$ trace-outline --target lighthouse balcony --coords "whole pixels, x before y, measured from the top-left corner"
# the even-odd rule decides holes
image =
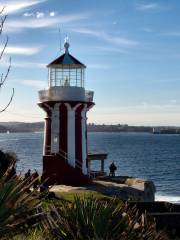
[[[57,87],[52,87],[46,90],[43,90],[39,91],[39,100],[40,102],[53,101],[75,101],[88,102],[92,102],[94,93],[93,91],[88,91],[83,88],[84,87],[68,86],[55,86]]]

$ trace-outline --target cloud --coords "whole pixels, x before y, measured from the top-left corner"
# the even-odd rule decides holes
[[[22,15],[25,17],[32,17],[39,18],[43,18],[48,14],[48,16],[53,17],[57,14],[53,11],[48,13],[43,12],[26,12]]]
[[[100,70],[103,69],[101,70],[109,69],[112,67],[110,65],[96,64],[88,64],[88,69],[93,69]]]
[[[42,18],[46,15],[42,12],[37,12],[36,14],[36,18]]]
[[[27,12],[22,15],[25,17],[30,17],[34,16],[34,13],[31,13]]]
[[[22,68],[31,69],[40,68],[44,68],[44,70],[47,64],[40,63],[36,62],[26,62],[22,61],[24,62],[12,62],[12,67]]]
[[[169,100],[169,103],[174,104],[178,103],[177,102],[177,100],[176,99],[173,99]]]
[[[37,54],[40,50],[42,48],[36,47],[28,47],[12,46],[7,46],[6,50],[5,48],[5,52],[6,54],[23,55],[32,55]],[[2,46],[0,46],[0,51],[2,50]]]
[[[118,47],[114,47],[100,46],[91,46],[93,47],[89,47],[91,52],[93,51],[94,53],[99,55],[100,54],[102,55],[103,53],[103,55],[108,53],[109,54],[116,53],[120,54],[118,53],[127,54],[128,54],[128,50],[126,50],[122,48]]]
[[[24,85],[34,86],[32,87],[34,87],[43,89],[47,87],[47,82],[42,80],[24,80],[19,82]]]
[[[144,11],[155,10],[160,8],[160,5],[156,3],[150,3],[146,4],[138,4],[136,7],[136,9],[140,11]]]
[[[94,121],[102,124],[103,122],[112,124],[113,123],[115,124],[120,123],[124,123],[136,125],[175,125],[179,126],[179,120],[180,116],[179,109],[180,105],[170,104],[155,104],[141,103],[143,104],[135,105],[128,105],[124,106],[120,105],[115,107],[111,106],[102,107],[98,107],[90,114],[89,118],[89,122],[94,122]]]
[[[44,68],[44,70],[47,64],[43,63],[35,62],[29,62],[25,61],[27,62],[23,61],[22,62],[20,61],[12,61],[11,64],[12,67],[21,68],[31,69],[40,68]],[[9,66],[9,61],[5,56],[1,61],[1,67],[5,67]]]
[[[49,16],[54,17],[56,15],[55,12],[53,12],[53,11],[49,13]]]
[[[88,14],[78,14],[64,15],[52,17],[53,16],[47,16],[46,18],[42,18],[42,13],[40,16],[38,13],[39,18],[33,19],[28,19],[30,18],[23,20],[25,19],[21,20],[17,19],[18,20],[10,20],[6,22],[5,31],[9,32],[13,32],[24,29],[34,29],[51,27],[55,26],[59,26],[59,25],[71,22],[73,22],[87,19],[88,18]]]
[[[0,9],[4,7],[5,7],[4,12],[4,14],[17,13],[15,12],[21,11],[28,7],[32,7],[31,6],[39,4],[44,2],[48,0],[24,0],[23,2],[21,1],[22,2],[15,0],[2,0],[0,4]]]
[[[80,33],[88,35],[94,36],[107,42],[121,46],[132,47],[136,46],[140,43],[139,42],[126,38],[121,37],[117,36],[114,36],[106,33],[102,31],[93,30],[85,28],[81,28],[77,29],[73,29],[71,30],[77,33]]]
[[[143,31],[148,33],[152,33],[154,31],[150,28],[143,28]]]
[[[115,21],[114,20],[113,25],[117,25],[118,23],[119,22]]]
[[[169,36],[172,37],[170,36],[175,37],[180,37],[180,32],[179,31],[176,31],[172,32],[165,32],[160,34],[160,35],[165,36]]]

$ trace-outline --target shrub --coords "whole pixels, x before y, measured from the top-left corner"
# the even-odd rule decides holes
[[[17,159],[16,155],[12,153],[5,153],[0,150],[0,239],[5,239],[9,238],[9,236],[11,240],[16,234],[20,234],[25,233],[31,228],[35,226],[41,222],[43,217],[45,216],[45,212],[40,208],[41,203],[39,199],[39,193],[35,192],[32,192],[29,190],[33,183],[30,179],[24,180],[17,176],[16,175],[16,171],[15,167]]]
[[[76,196],[73,203],[68,203],[62,204],[62,206],[58,208],[52,208],[48,218],[48,227],[50,231],[50,239],[67,240],[85,240],[83,239],[92,240],[137,240],[152,240],[160,240],[167,239],[161,233],[157,233],[155,223],[145,221],[146,217],[138,215],[137,211],[133,210],[127,210],[126,206],[122,204],[118,204],[116,199],[108,201],[104,200],[104,201],[95,199],[93,196],[81,199]]]

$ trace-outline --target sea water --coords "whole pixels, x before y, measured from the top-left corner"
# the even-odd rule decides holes
[[[147,179],[154,181],[157,190],[156,195],[156,200],[162,200],[174,202],[180,202],[180,135],[159,135],[147,133],[88,133],[88,143],[90,151],[100,152],[104,152],[108,153],[108,158],[105,162],[105,169],[108,173],[110,164],[113,160],[117,167],[117,175],[125,175]],[[9,134],[0,134],[0,149],[7,151],[11,151],[16,153],[18,157],[17,170],[23,174],[29,168],[33,170],[36,169],[41,173],[42,169],[42,159],[43,137],[43,133],[11,133]],[[94,161],[92,165],[92,169],[100,169],[100,164],[98,161]]]

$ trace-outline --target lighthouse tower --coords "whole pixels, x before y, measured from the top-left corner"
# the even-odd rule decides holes
[[[49,183],[66,184],[76,185],[86,183],[89,181],[89,177],[87,158],[88,154],[87,149],[87,119],[86,115],[88,110],[94,105],[93,100],[93,92],[85,90],[84,83],[85,70],[86,66],[79,61],[69,53],[69,49],[70,45],[67,38],[66,38],[64,43],[65,53],[53,61],[47,66],[48,70],[48,89],[39,91],[39,101],[38,105],[46,112],[44,135],[43,160],[43,171],[44,177],[49,179]]]

